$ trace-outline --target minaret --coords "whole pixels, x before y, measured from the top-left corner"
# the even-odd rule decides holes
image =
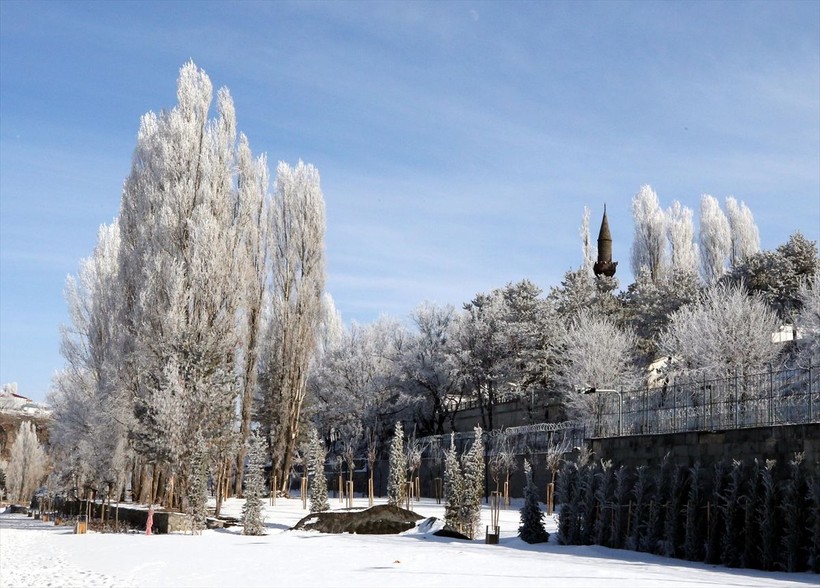
[[[604,206],[604,212],[598,239],[598,252],[597,261],[593,266],[593,270],[596,276],[604,275],[608,277],[614,276],[618,262],[612,262],[612,241],[606,213],[606,205]]]

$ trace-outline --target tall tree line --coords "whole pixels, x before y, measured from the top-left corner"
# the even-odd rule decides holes
[[[69,278],[66,288],[72,323],[64,329],[62,350],[67,366],[56,378],[50,400],[55,410],[55,450],[65,456],[55,477],[81,491],[98,488],[100,479],[117,477],[102,470],[116,470],[120,480],[129,472],[140,498],[182,508],[195,472],[191,470],[198,443],[204,444],[204,458],[219,500],[232,484],[238,492],[254,414],[265,427],[270,458],[286,470],[299,428],[308,366],[315,344],[324,284],[324,205],[317,169],[300,161],[296,167],[280,162],[271,192],[266,158],[253,156],[247,137],[236,132],[236,117],[230,93],[224,87],[217,92],[214,118],[209,118],[214,94],[209,77],[192,62],[180,68],[176,107],[158,114],[151,112],[142,117],[130,174],[124,184],[118,220],[102,230],[93,256],[81,264],[79,279]]]

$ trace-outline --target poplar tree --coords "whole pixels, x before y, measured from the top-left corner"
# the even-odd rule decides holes
[[[270,433],[272,457],[275,472],[283,493],[287,495],[290,469],[303,422],[302,411],[307,392],[307,381],[310,363],[317,343],[317,333],[322,317],[322,301],[325,279],[324,237],[325,231],[325,208],[318,171],[314,166],[300,162],[294,167],[281,161],[277,168],[273,199],[271,205],[271,221],[267,253],[270,264],[270,319],[267,324],[264,347],[265,360],[261,366],[262,374],[260,379],[261,401],[260,419]]]

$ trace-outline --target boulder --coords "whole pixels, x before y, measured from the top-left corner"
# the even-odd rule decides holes
[[[313,513],[305,517],[294,526],[291,530],[312,530],[327,533],[387,534],[398,534],[415,527],[417,521],[425,518],[416,513],[393,505],[378,505],[367,509]]]

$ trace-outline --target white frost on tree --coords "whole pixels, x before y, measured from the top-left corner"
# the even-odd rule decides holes
[[[327,453],[323,443],[319,438],[317,433],[314,429],[311,433],[310,446],[310,454],[309,459],[311,476],[309,493],[310,505],[310,512],[321,512],[329,510],[328,491],[327,482],[325,474],[325,465]]]
[[[709,289],[695,302],[682,307],[671,315],[667,329],[662,333],[659,344],[663,354],[673,357],[674,371],[717,377],[742,376],[764,371],[777,356],[780,347],[772,344],[772,335],[778,327],[777,317],[760,295],[748,293],[744,288],[722,283]]]
[[[317,342],[317,333],[322,316],[322,301],[325,279],[324,235],[325,231],[325,207],[317,169],[300,161],[295,168],[281,162],[277,168],[273,201],[268,253],[271,267],[269,313],[261,378],[262,412],[261,419],[270,432],[272,456],[275,474],[282,492],[287,494],[289,474],[298,438],[310,364]]]
[[[6,473],[6,486],[11,501],[28,504],[37,489],[45,477],[47,460],[45,452],[38,439],[34,424],[28,421],[22,421],[20,425],[17,435],[10,451],[10,458]]]
[[[593,275],[593,266],[596,260],[597,254],[597,248],[590,235],[590,216],[591,212],[588,206],[584,206],[584,210],[582,220],[582,224],[579,231],[582,245],[582,269],[590,275]]]
[[[445,504],[445,525],[451,529],[463,533],[461,514],[464,497],[464,477],[455,444],[455,434],[451,432],[450,447],[445,451],[444,466],[443,496]]]
[[[240,228],[241,193],[248,184],[239,174],[235,112],[229,92],[224,88],[217,92],[215,118],[208,118],[213,96],[211,80],[191,61],[181,68],[177,88],[177,105],[170,110],[142,116],[132,167],[123,189],[120,213],[121,242],[119,267],[122,284],[122,330],[125,342],[121,384],[133,395],[138,423],[132,434],[135,447],[145,461],[164,470],[166,504],[190,482],[190,460],[198,433],[202,434],[211,456],[224,454],[234,445],[236,400],[240,392],[240,315],[246,291],[242,267],[247,251],[242,242],[246,236]]]
[[[801,309],[795,320],[796,331],[799,337],[797,341],[798,349],[798,365],[805,368],[810,365],[817,369],[820,364],[820,271],[804,282],[798,290],[797,298],[801,305]]]
[[[249,449],[247,453],[248,457],[245,479],[245,488],[244,492],[245,500],[242,509],[243,535],[265,535],[265,526],[264,507],[262,499],[264,488],[264,470],[266,463],[266,449],[264,439],[256,434],[251,434],[248,439]]]
[[[562,352],[558,355],[560,363],[558,381],[563,390],[565,405],[570,416],[585,418],[597,415],[602,409],[599,405],[600,395],[583,393],[591,388],[602,389],[630,389],[637,381],[637,370],[634,364],[633,352],[637,344],[636,337],[631,329],[618,327],[610,318],[595,315],[592,311],[584,310],[577,314],[560,341]]]
[[[727,197],[725,201],[727,218],[729,223],[731,236],[730,265],[736,267],[752,255],[760,251],[760,236],[751,211],[743,201],[739,202],[733,197]]]
[[[648,185],[643,185],[632,201],[632,208],[634,227],[634,237],[631,253],[631,258],[633,275],[638,275],[642,268],[647,268],[653,281],[659,281],[664,277],[667,263],[666,258],[666,224],[665,215],[661,207],[656,192]]]
[[[475,427],[473,444],[463,458],[463,464],[464,496],[461,502],[461,518],[462,532],[469,537],[476,538],[480,532],[481,522],[481,506],[484,495],[485,473],[485,446],[481,427]]]
[[[666,213],[667,223],[667,234],[670,247],[670,264],[672,272],[698,274],[699,260],[695,236],[692,210],[682,205],[679,201],[675,201]]]
[[[401,422],[397,422],[395,426],[395,432],[390,446],[389,459],[389,472],[387,488],[387,501],[389,505],[400,506],[405,496],[407,479],[406,464],[404,442],[404,435]]]
[[[701,199],[700,208],[700,252],[702,267],[701,271],[704,282],[708,286],[714,284],[724,275],[726,263],[731,251],[732,242],[729,222],[720,207],[717,199],[710,195],[704,194]]]

